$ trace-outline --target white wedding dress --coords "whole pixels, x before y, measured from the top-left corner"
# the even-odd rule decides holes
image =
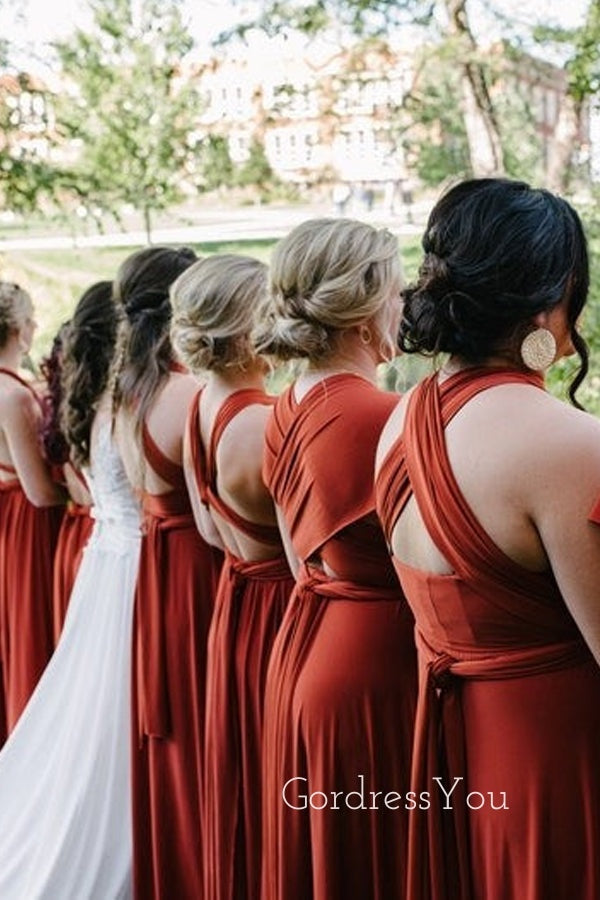
[[[94,502],[95,525],[75,582],[61,639],[20,720],[0,753],[0,900],[123,900],[132,896],[131,875],[132,845],[130,782],[130,681],[132,613],[140,545],[140,512],[111,437],[110,422],[104,413],[97,414],[92,431],[92,471],[86,472]]]

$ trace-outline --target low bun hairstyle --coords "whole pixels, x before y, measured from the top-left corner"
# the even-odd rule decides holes
[[[118,322],[117,311],[112,295],[112,281],[101,281],[92,285],[83,293],[65,330],[62,339],[59,421],[70,451],[70,457],[77,468],[89,463],[91,428],[99,400],[107,386],[111,362],[114,352]]]
[[[197,258],[193,249],[187,247],[177,248],[153,246],[135,252],[125,259],[118,271],[114,284],[114,299],[121,313],[111,384],[114,415],[122,407],[135,416],[138,434],[150,404],[168,374],[172,361],[172,352],[169,335],[171,312],[169,290],[172,284]]]
[[[271,262],[271,310],[255,336],[257,348],[282,360],[305,357],[314,362],[323,358],[332,350],[338,333],[364,322],[377,314],[394,288],[400,290],[402,278],[398,241],[390,232],[356,220],[339,218],[310,219],[296,227],[276,245]]]
[[[28,308],[32,302],[29,294],[17,284],[12,282],[0,281],[0,347],[4,347],[11,334],[19,331],[25,323],[28,313]]]
[[[576,322],[585,304],[589,288],[589,268],[586,239],[579,216],[567,201],[543,189],[535,189],[523,182],[500,178],[471,179],[456,185],[443,195],[431,211],[422,243],[424,256],[416,281],[403,290],[404,305],[399,342],[403,352],[435,355],[442,352],[458,356],[470,364],[482,363],[498,352],[518,358],[518,349],[536,314],[552,308],[566,298],[571,338],[581,361],[580,369],[570,388],[571,400],[577,405],[574,396],[587,371],[588,359],[585,342],[576,329]]]
[[[171,338],[175,352],[186,366],[195,373],[205,370],[221,371],[231,366],[242,364],[254,355],[251,339],[253,329],[263,317],[267,301],[267,266],[255,258],[232,254],[217,254],[192,264],[173,284],[170,292],[173,311]]]

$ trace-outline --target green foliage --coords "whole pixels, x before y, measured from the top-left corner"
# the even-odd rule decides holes
[[[219,36],[218,43],[225,43],[235,36],[243,38],[249,31],[258,28],[270,36],[289,30],[296,30],[314,37],[330,27],[341,28],[355,36],[376,35],[386,35],[390,28],[413,22],[424,25],[431,24],[437,0],[316,0],[305,5],[292,0],[265,0],[259,15],[224,32]]]
[[[281,183],[274,173],[266,155],[264,145],[255,137],[250,144],[248,159],[239,168],[236,175],[236,184],[241,187],[252,187],[257,189],[260,202],[267,202],[272,199]]]
[[[470,172],[469,149],[464,124],[457,99],[460,94],[459,74],[443,46],[433,52],[429,50],[416,64],[421,73],[412,91],[404,103],[403,117],[408,116],[410,123],[405,131],[404,139],[405,157],[408,165],[415,170],[425,186],[437,186],[447,178],[461,176]]]
[[[199,95],[181,69],[181,65],[193,43],[181,18],[181,0],[92,0],[93,24],[91,31],[77,30],[70,39],[55,44],[65,77],[73,84],[70,95],[57,98],[57,119],[65,141],[78,141],[80,151],[72,176],[81,185],[80,198],[105,210],[116,212],[126,203],[142,213],[149,235],[152,213],[165,209],[182,199],[182,183],[188,170],[193,168],[196,149],[192,136],[199,110]]]
[[[199,157],[201,184],[201,190],[209,191],[223,187],[231,187],[235,180],[235,168],[230,156],[227,139],[217,135],[208,135],[202,140],[199,150]]]

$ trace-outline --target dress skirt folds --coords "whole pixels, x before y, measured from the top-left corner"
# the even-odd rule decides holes
[[[372,473],[378,436],[398,397],[382,393],[362,378],[342,374],[324,379],[297,403],[291,388],[278,399],[266,436],[264,478],[285,518],[297,556],[305,562],[274,645],[267,676],[264,748],[264,806],[262,900],[400,900],[404,899],[408,821],[403,799],[409,782],[416,689],[416,670],[412,615],[397,582],[379,524],[375,521]],[[338,576],[325,575],[324,564]]]
[[[92,441],[92,471],[89,476],[96,520],[76,578],[61,638],[25,709],[0,754],[0,898],[7,900],[79,900],[90,898],[128,900],[132,897],[131,860],[130,743],[129,739],[131,642],[131,621],[140,545],[139,509],[111,439],[111,423],[108,417],[98,428],[94,422]]]
[[[53,652],[52,595],[53,559],[63,512],[63,506],[37,508],[31,504],[17,481],[0,482],[0,687],[6,716],[4,737],[13,729]]]
[[[408,890],[411,900],[596,900],[600,895],[600,672],[569,613],[551,573],[533,573],[509,559],[489,538],[468,506],[452,474],[445,446],[444,428],[456,412],[478,392],[511,382],[531,382],[531,390],[541,389],[535,377],[508,370],[473,369],[456,374],[439,385],[436,376],[425,380],[410,396],[403,435],[386,456],[377,481],[378,510],[388,537],[410,496],[414,496],[430,536],[454,572],[445,576],[420,571],[396,560],[397,570],[415,617],[421,677],[411,789],[429,794],[428,808],[410,811]]]
[[[94,521],[90,514],[91,510],[90,506],[79,505],[70,500],[67,504],[60,528],[54,557],[53,572],[53,624],[54,642],[57,643],[61,634],[71,592],[81,560],[83,552],[92,532]]]
[[[153,469],[175,488],[161,495],[144,494],[142,499],[144,531],[135,604],[133,688],[132,761],[134,845],[134,896],[150,900],[200,900],[203,896],[201,807],[207,637],[223,554],[207,545],[196,529],[181,467],[164,457],[144,427],[143,436],[146,456]]]
[[[205,755],[204,840],[205,897],[211,900],[258,900],[260,895],[262,750],[264,693],[267,667],[273,642],[295,583],[285,557],[278,528],[249,521],[226,504],[217,493],[216,453],[219,440],[226,427],[239,412],[252,404],[273,405],[273,398],[256,389],[234,391],[222,404],[216,415],[206,453],[200,437],[200,413],[199,396],[193,405],[189,421],[189,441],[199,492],[205,503],[229,523],[254,541],[265,544],[277,555],[260,561],[244,561],[227,552],[219,585],[208,645]]]

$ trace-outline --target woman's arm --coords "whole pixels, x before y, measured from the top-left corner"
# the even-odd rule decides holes
[[[43,458],[38,438],[39,412],[35,400],[27,390],[16,389],[6,396],[4,404],[3,429],[11,459],[19,480],[28,499],[34,506],[42,507],[62,504],[65,500],[65,493],[51,478],[49,470]]]

